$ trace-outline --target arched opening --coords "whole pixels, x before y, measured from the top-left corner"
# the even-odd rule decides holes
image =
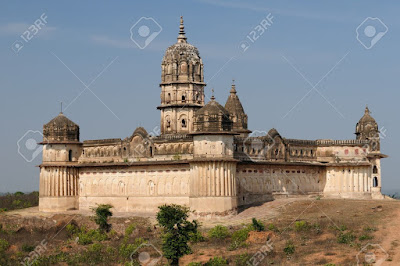
[[[378,187],[378,179],[379,178],[375,177],[373,179],[373,187]]]
[[[183,118],[181,122],[182,124],[182,128],[186,128],[186,120],[184,119]]]
[[[153,149],[150,145],[150,156],[153,157]]]
[[[185,102],[186,100],[186,99],[185,95],[182,95],[182,102]]]
[[[72,150],[69,150],[68,155],[68,161],[70,161],[71,163],[72,159]]]
[[[376,165],[374,165],[373,168],[373,173],[376,174],[378,173],[378,169]]]

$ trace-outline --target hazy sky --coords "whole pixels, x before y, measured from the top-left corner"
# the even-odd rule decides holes
[[[355,124],[362,117],[366,103],[384,134],[380,150],[390,156],[382,162],[383,191],[400,191],[400,183],[397,172],[400,129],[398,114],[399,96],[399,73],[400,21],[398,15],[400,3],[386,0],[384,5],[374,1],[309,1],[300,3],[293,1],[219,1],[205,0],[201,1],[89,1],[4,1],[0,3],[0,86],[1,90],[0,119],[2,125],[0,159],[1,163],[0,192],[27,191],[38,190],[40,156],[17,146],[19,140],[42,130],[42,126],[59,113],[59,101],[64,101],[65,114],[80,126],[81,140],[105,138],[124,138],[132,134],[136,127],[142,126],[150,131],[159,124],[160,115],[156,107],[160,101],[160,65],[165,48],[176,42],[179,26],[179,16],[184,15],[186,35],[190,43],[198,47],[204,63],[207,96],[214,87],[217,100],[223,105],[228,96],[232,78],[236,80],[238,94],[249,117],[249,129],[267,131],[274,126],[285,138],[314,139],[354,139]],[[149,25],[150,32],[142,31],[143,35],[156,37],[142,50],[130,38],[130,28]],[[359,42],[355,29],[364,22],[360,29]],[[143,21],[142,17],[155,19]],[[268,17],[270,26],[264,23]],[[263,22],[266,29],[259,27]]]

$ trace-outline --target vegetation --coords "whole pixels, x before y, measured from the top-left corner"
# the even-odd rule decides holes
[[[284,253],[288,256],[292,255],[295,251],[295,247],[292,241],[290,240],[288,241],[287,241],[286,245],[283,251],[284,251]]]
[[[203,265],[207,266],[223,266],[228,265],[228,261],[225,259],[221,257],[215,257],[211,259],[206,263]]]
[[[170,261],[171,265],[179,265],[179,259],[183,256],[190,253],[191,249],[188,244],[191,234],[197,233],[198,224],[196,220],[190,221],[187,220],[189,216],[189,208],[178,205],[173,204],[169,205],[164,205],[159,207],[159,211],[157,214],[157,220],[159,224],[163,228],[162,243],[162,249],[164,256]]]
[[[39,192],[35,191],[28,194],[26,194],[22,192],[18,192],[11,194],[9,193],[2,196],[0,196],[0,213],[3,212],[11,210],[26,208],[36,206],[38,206],[39,198]]]
[[[350,231],[351,232],[340,232],[340,233],[337,239],[337,242],[343,244],[351,244],[356,238],[354,234]]]
[[[260,221],[259,222],[256,218],[252,218],[252,225],[255,231],[259,231],[257,232],[264,231],[265,229],[265,228],[264,224]]]
[[[208,232],[208,236],[212,239],[222,240],[223,239],[227,238],[230,234],[228,229],[226,226],[218,225],[217,225]]]
[[[101,204],[96,208],[92,208],[92,209],[95,213],[95,219],[94,219],[97,225],[99,225],[99,230],[109,232],[111,228],[111,226],[112,225],[108,224],[108,218],[112,216],[112,212],[109,210],[114,206],[107,204]]]

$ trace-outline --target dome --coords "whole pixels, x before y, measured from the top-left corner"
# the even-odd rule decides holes
[[[203,73],[203,65],[198,49],[194,46],[188,43],[187,40],[184,29],[183,21],[183,17],[181,17],[180,24],[180,29],[178,37],[176,43],[167,48],[162,61],[162,83],[181,82],[197,82],[202,83],[204,82]]]
[[[44,142],[79,142],[79,126],[69,119],[60,111],[60,114],[49,122],[43,126],[43,130]]]
[[[278,131],[274,128],[273,128],[269,130],[267,134],[268,137],[272,139],[273,139],[278,136],[279,137],[281,137]]]
[[[366,106],[365,111],[363,117],[360,119],[356,126],[356,131],[357,139],[366,139],[377,136],[379,132],[378,129],[378,125],[376,121],[370,114],[369,108],[367,107]]]
[[[230,113],[221,105],[216,101],[214,96],[212,96],[210,101],[206,105],[200,109],[195,113],[195,131],[219,132],[222,131],[232,131],[232,122],[230,119]]]

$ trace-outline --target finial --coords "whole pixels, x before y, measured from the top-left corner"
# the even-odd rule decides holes
[[[63,107],[62,106],[63,102],[62,101],[58,101],[60,102],[60,114],[63,114]]]
[[[234,85],[235,81],[233,78],[230,92],[232,94],[236,94],[235,83]]]
[[[182,43],[182,42],[186,43],[186,39],[187,39],[185,35],[184,26],[183,20],[183,16],[181,16],[180,19],[180,27],[179,27],[180,29],[179,34],[177,40],[178,38],[178,42]]]
[[[368,106],[369,105],[366,105],[365,112],[367,114],[371,113],[370,112]]]
[[[212,93],[211,100],[215,100],[214,93],[214,88],[212,88]]]

